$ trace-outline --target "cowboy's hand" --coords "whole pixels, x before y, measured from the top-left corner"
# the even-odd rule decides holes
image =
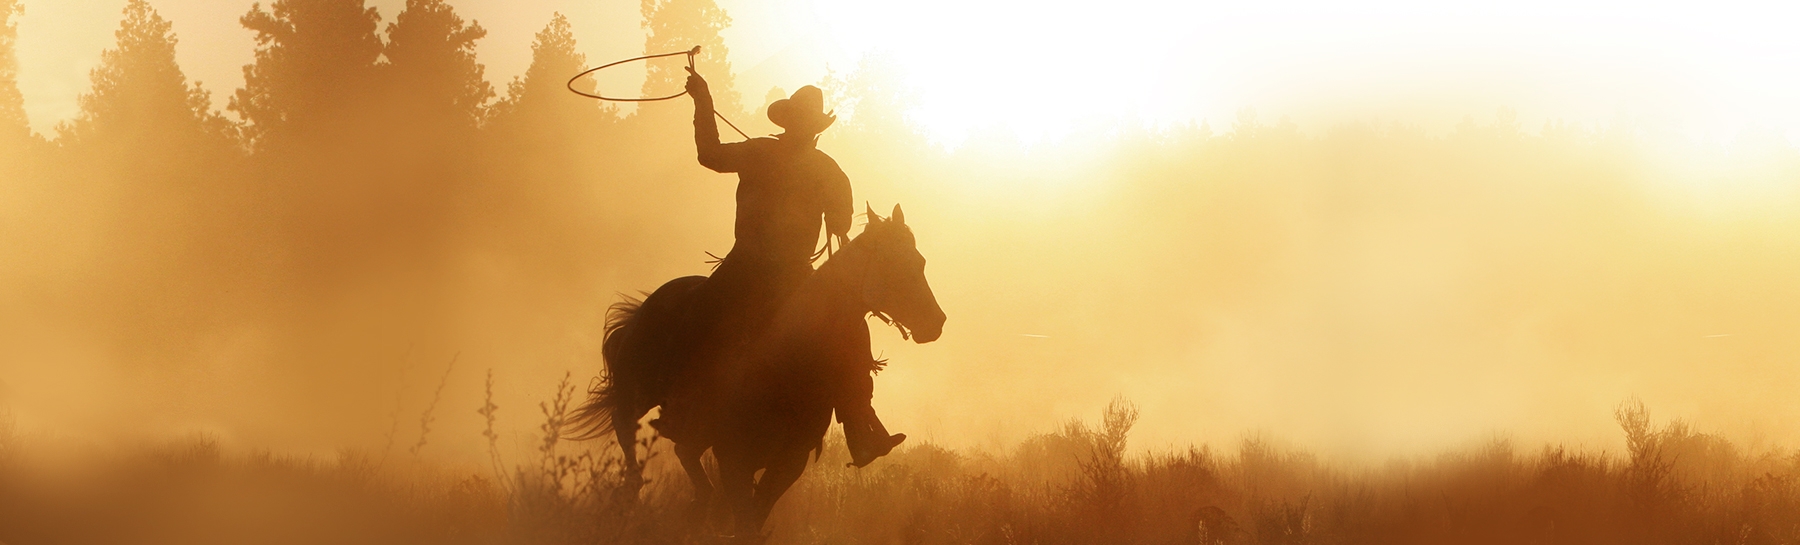
[[[689,75],[686,81],[685,88],[686,92],[693,97],[696,101],[700,101],[704,100],[710,103],[710,91],[707,82],[691,67],[683,67],[688,71]]]

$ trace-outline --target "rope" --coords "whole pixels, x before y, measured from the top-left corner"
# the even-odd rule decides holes
[[[609,97],[597,94],[592,94],[576,89],[573,84],[578,80],[600,70],[629,62],[681,55],[687,55],[688,65],[691,70],[695,65],[694,61],[701,48],[697,45],[690,50],[640,56],[609,63],[595,68],[588,69],[570,78],[565,86],[570,91],[581,96],[599,100],[621,102],[649,102],[669,100],[688,94],[685,89],[678,93],[661,97]],[[727,118],[715,110],[713,114],[746,139],[751,138]]]

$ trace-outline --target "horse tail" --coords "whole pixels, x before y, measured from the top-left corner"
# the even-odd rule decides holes
[[[640,379],[633,370],[641,364],[626,350],[627,329],[637,323],[643,301],[629,296],[622,296],[622,300],[609,307],[603,331],[602,353],[604,364],[601,376],[589,386],[588,399],[574,410],[564,425],[563,438],[574,440],[585,440],[603,437],[614,431],[614,415],[620,409],[619,404],[645,385],[635,383]]]

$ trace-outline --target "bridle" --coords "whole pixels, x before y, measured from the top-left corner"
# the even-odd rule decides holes
[[[877,261],[883,261],[866,247],[866,243],[857,246],[853,251],[851,245],[846,245],[837,252],[838,255],[850,253],[860,259],[861,274],[856,283],[856,290],[868,315],[872,316],[886,324],[895,328],[901,335],[903,340],[911,340],[912,334],[911,328],[903,322],[884,311],[873,309],[874,305],[868,296],[868,290],[869,280]]]

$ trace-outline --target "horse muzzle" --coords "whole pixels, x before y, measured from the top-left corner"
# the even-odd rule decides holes
[[[921,344],[932,342],[941,337],[946,317],[942,311],[935,311],[933,316],[917,326],[911,329],[912,340],[916,343]]]

